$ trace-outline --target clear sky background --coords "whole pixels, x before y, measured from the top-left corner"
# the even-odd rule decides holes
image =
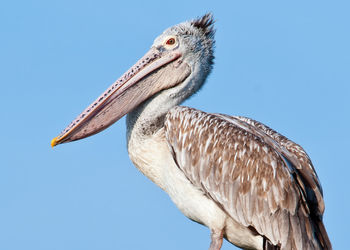
[[[210,241],[208,229],[189,220],[178,211],[166,194],[134,168],[127,155],[124,118],[102,133],[80,141],[51,148],[50,142],[70,121],[148,50],[155,37],[168,27],[211,11],[216,18],[216,57],[214,69],[203,89],[184,104],[206,111],[248,116],[265,123],[303,146],[311,157],[323,185],[326,207],[324,221],[335,249],[347,249],[350,202],[349,186],[350,62],[350,1],[245,1],[139,1],[37,1],[2,1],[0,9],[0,81],[1,85],[0,152],[0,250],[26,250],[193,249],[207,249]],[[236,249],[230,244],[225,242],[223,249]]]

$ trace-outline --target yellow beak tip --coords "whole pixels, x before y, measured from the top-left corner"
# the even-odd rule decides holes
[[[58,144],[57,139],[59,137],[56,137],[52,139],[51,142],[51,146],[52,148]]]

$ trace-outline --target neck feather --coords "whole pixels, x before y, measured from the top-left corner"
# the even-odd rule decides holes
[[[142,103],[127,115],[126,123],[127,121],[127,138],[129,142],[131,135],[136,136],[140,139],[144,139],[152,135],[164,126],[164,120],[166,115],[169,110],[178,105],[195,93],[203,84],[210,70],[202,70],[198,67],[192,67],[190,76],[182,83],[172,88],[164,90],[151,97]]]
[[[170,90],[165,90],[152,97],[142,103],[131,112],[127,115],[126,119],[127,125],[127,136],[129,141],[131,134],[135,135],[141,139],[152,135],[156,132],[163,127],[164,123],[165,116],[169,110],[182,102],[182,98],[174,98]]]

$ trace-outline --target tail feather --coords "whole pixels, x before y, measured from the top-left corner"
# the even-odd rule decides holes
[[[322,249],[327,250],[331,250],[332,248],[332,246],[329,238],[323,223],[321,220],[318,220],[317,225],[318,226],[316,226],[318,230],[317,230],[316,234],[321,246],[322,246]]]
[[[290,222],[292,225],[288,234],[286,242],[281,245],[280,243],[277,245],[272,243],[269,239],[264,236],[263,241],[263,250],[302,250],[306,249],[315,250],[332,250],[332,246],[323,223],[321,219],[315,218],[311,219],[310,217],[303,217],[301,211],[299,211],[299,216],[290,216]],[[298,221],[293,221],[297,219],[301,219]],[[300,231],[301,229],[301,235]]]

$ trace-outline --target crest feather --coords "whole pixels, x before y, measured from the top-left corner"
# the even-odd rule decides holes
[[[209,38],[213,38],[215,33],[214,25],[215,21],[213,18],[213,17],[212,13],[206,13],[206,14],[192,21],[191,24],[194,27],[200,30],[205,36]]]

